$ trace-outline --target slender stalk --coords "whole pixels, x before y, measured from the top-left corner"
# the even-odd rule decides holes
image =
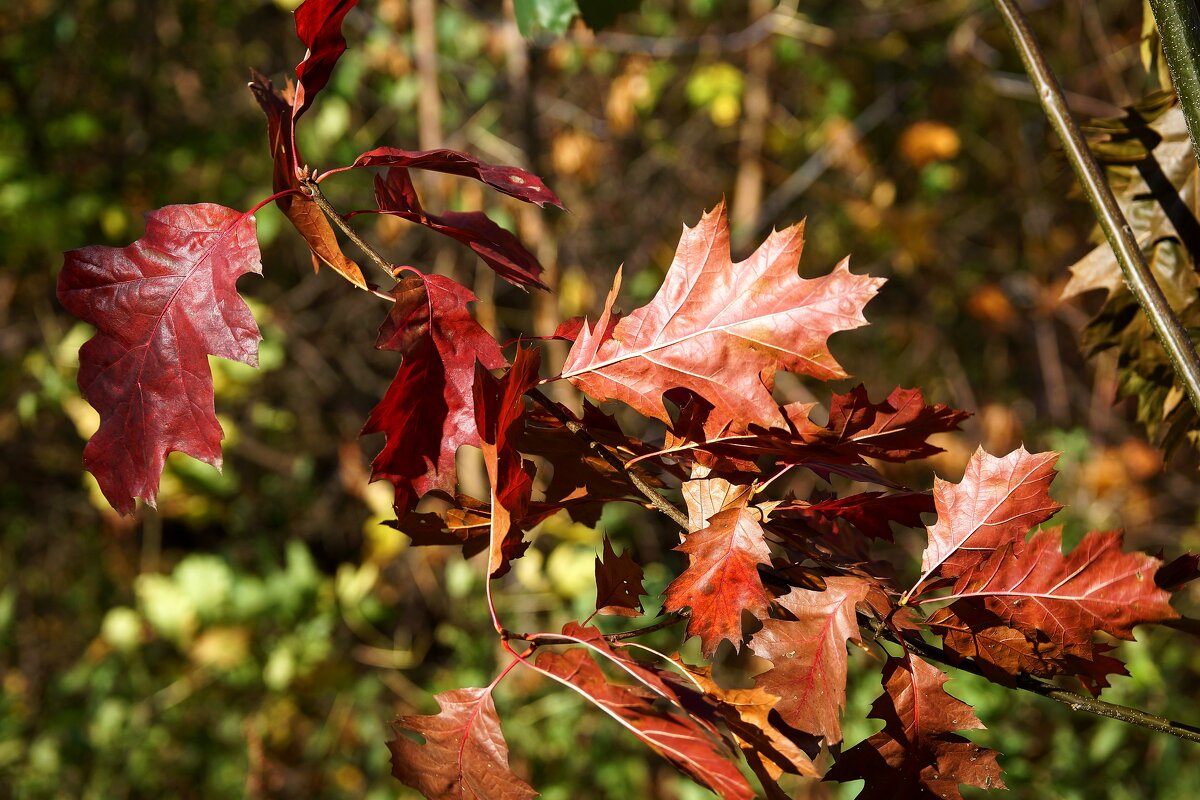
[[[1171,77],[1181,104],[1196,157],[1200,160],[1200,84],[1200,15],[1193,0],[1150,0],[1150,5],[1158,28]]]
[[[1148,317],[1195,409],[1200,413],[1200,360],[1182,324],[1172,311],[1146,263],[1137,241],[1080,130],[1070,113],[1062,90],[1050,69],[1026,19],[1014,0],[992,0],[1004,21],[1013,42],[1037,91],[1040,103],[1065,152],[1123,272],[1126,283]]]
[[[322,192],[317,182],[310,178],[304,178],[301,183],[303,193],[316,203],[323,213],[365,254],[381,269],[388,274],[389,278],[395,278],[395,270],[376,250],[363,240],[329,202]]]

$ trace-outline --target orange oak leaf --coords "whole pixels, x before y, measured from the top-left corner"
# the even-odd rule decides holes
[[[223,431],[215,416],[213,383],[207,357],[213,355],[257,366],[260,334],[249,308],[234,288],[238,277],[247,273],[262,274],[253,216],[215,204],[170,205],[147,214],[145,236],[125,248],[93,246],[67,252],[57,286],[58,301],[71,313],[96,327],[97,333],[81,348],[78,382],[82,394],[100,414],[101,425],[84,450],[84,465],[96,478],[107,500],[122,514],[133,513],[136,497],[153,506],[167,454],[178,450],[220,468]]]
[[[392,773],[398,780],[432,800],[528,800],[537,796],[537,792],[512,772],[508,762],[508,752],[489,687],[459,689],[435,695],[441,709],[440,714],[423,716],[412,715],[398,717],[395,726],[397,737],[387,743],[392,755]],[[406,730],[424,737],[423,745],[404,734]]]
[[[562,376],[597,400],[618,399],[645,415],[671,423],[662,395],[676,388],[691,390],[713,405],[704,428],[712,436],[731,426],[739,431],[754,423],[766,428],[786,424],[771,394],[776,371],[782,369],[826,380],[846,376],[826,346],[830,334],[867,324],[861,309],[884,281],[851,274],[844,260],[826,277],[804,280],[795,273],[802,248],[802,224],[772,234],[748,260],[735,264],[730,259],[727,211],[723,202],[692,228],[685,228],[677,253],[654,300],[620,320],[606,337],[621,276],[620,271],[597,324],[581,329],[564,365]]]
[[[769,608],[770,598],[758,573],[758,565],[770,565],[770,553],[760,521],[760,511],[746,507],[748,493],[735,505],[712,515],[706,527],[686,535],[684,542],[675,549],[689,554],[689,566],[665,590],[663,608],[668,611],[677,611],[687,607],[692,608],[687,627],[688,635],[699,635],[705,657],[711,658],[722,640],[729,639],[738,648],[742,642],[742,611],[748,611],[758,617],[765,617]]]
[[[1022,447],[999,459],[979,448],[969,461],[962,481],[957,485],[935,478],[934,499],[939,521],[928,529],[929,539],[922,560],[922,573],[913,590],[919,589],[926,580],[936,573],[942,577],[956,579],[968,574],[996,551],[1010,545],[1016,555],[1022,551],[1026,534],[1033,527],[1047,520],[1062,507],[1049,496],[1048,487],[1056,473],[1053,467],[1058,457],[1057,453],[1030,454]]]
[[[644,613],[640,597],[644,592],[643,582],[644,576],[642,568],[632,557],[627,550],[619,556],[615,553],[610,538],[603,536],[603,556],[597,558],[595,566],[595,578],[597,586],[596,608],[598,613],[631,617],[639,616]]]
[[[885,721],[884,729],[842,754],[824,780],[847,781],[862,779],[866,782],[857,800],[963,800],[958,786],[965,784],[982,788],[1004,789],[996,751],[978,745],[959,735],[955,731],[985,728],[969,706],[946,693],[944,686],[947,678],[939,669],[908,653],[904,658],[890,658],[883,669],[884,693],[873,704],[870,717]]]
[[[819,740],[786,724],[774,709],[780,698],[760,688],[742,688],[726,689],[713,680],[711,666],[692,666],[673,656],[672,661],[686,673],[732,734],[743,752],[751,768],[760,779],[769,800],[785,800],[787,796],[776,782],[783,773],[813,777],[819,774],[809,754],[819,751]]]
[[[793,620],[764,619],[762,629],[751,638],[750,647],[756,655],[772,662],[773,668],[756,677],[756,686],[780,698],[776,709],[788,725],[825,738],[831,745],[842,740],[839,718],[844,705],[848,661],[846,643],[848,639],[859,640],[856,605],[866,599],[871,584],[854,577],[828,577],[824,592],[796,588],[777,601],[797,619]]]
[[[307,243],[312,254],[314,270],[319,269],[319,263],[325,263],[353,284],[364,289],[367,284],[358,264],[344,255],[329,220],[313,200],[299,192],[300,183],[295,170],[300,158],[294,149],[293,124],[288,101],[267,78],[254,70],[249,87],[267,118],[269,147],[274,161],[273,188],[276,193],[291,189],[298,191],[275,199],[276,205],[292,223]]]
[[[476,360],[489,369],[497,369],[507,364],[496,341],[471,317],[467,305],[476,299],[468,289],[448,278],[432,275],[402,279],[391,292],[397,300],[381,328],[375,347],[402,353],[403,360],[383,399],[371,412],[361,434],[384,433],[385,445],[372,462],[372,480],[387,479],[395,486],[395,509],[401,516],[412,509],[418,498],[434,490],[452,498],[457,478],[455,455],[461,445],[479,446],[472,391]]]
[[[583,649],[573,649],[563,653],[542,650],[536,660],[536,667],[573,688],[619,722],[628,730],[681,771],[727,800],[752,800],[754,793],[736,765],[735,756],[727,744],[691,717],[665,710],[653,704],[653,696],[642,688],[610,682],[593,659]]]
[[[514,446],[514,440],[523,424],[524,394],[537,383],[541,352],[530,348],[518,348],[512,367],[502,378],[494,378],[481,363],[476,362],[473,391],[476,424],[490,485],[491,514],[488,576],[498,577],[508,571],[510,559],[519,557],[529,545],[522,540],[521,521],[529,508],[535,469],[533,463],[524,460]]]
[[[1094,631],[1102,631],[1120,639],[1133,640],[1133,626],[1163,621],[1179,616],[1170,606],[1170,592],[1157,586],[1153,577],[1162,561],[1144,553],[1122,553],[1122,532],[1090,532],[1067,556],[1061,553],[1061,530],[1038,530],[1019,555],[1010,546],[999,550],[974,572],[961,578],[947,598],[957,600],[952,609],[964,601],[979,600],[1007,624],[1026,632],[1038,632],[1065,648],[1082,648],[1089,653]]]

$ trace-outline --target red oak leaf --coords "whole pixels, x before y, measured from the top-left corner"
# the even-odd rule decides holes
[[[306,241],[312,253],[314,269],[319,269],[319,263],[325,263],[355,285],[365,289],[367,284],[359,266],[342,252],[330,222],[315,202],[303,194],[298,192],[277,198],[275,202]],[[274,163],[273,186],[275,193],[291,189],[299,190],[300,184],[296,174],[298,158],[293,149],[293,120],[289,114],[289,104],[265,76],[252,71],[251,90],[267,117],[269,143]]]
[[[435,695],[442,712],[436,715],[399,717],[395,724],[397,738],[387,743],[392,755],[392,773],[398,780],[432,800],[528,800],[537,796],[537,792],[512,772],[508,762],[508,752],[491,695],[491,689],[464,688]],[[425,743],[421,744],[405,735],[404,730],[423,736]]]
[[[439,149],[423,151],[410,151],[389,147],[381,147],[362,154],[346,169],[374,167],[397,167],[432,171],[474,178],[509,196],[544,207],[547,203],[564,209],[560,200],[536,175],[515,167],[490,164],[465,153],[447,149]]]
[[[795,621],[766,619],[761,630],[753,636],[750,646],[755,654],[772,662],[773,668],[756,677],[756,686],[780,698],[776,709],[786,723],[803,731],[824,737],[831,744],[841,741],[842,735],[839,718],[844,705],[848,661],[846,643],[848,639],[859,640],[856,605],[866,599],[870,585],[861,579],[849,577],[828,577],[825,591],[797,589],[778,599],[779,603],[796,617]]]
[[[963,800],[958,785],[1003,789],[996,751],[982,747],[955,733],[959,730],[984,728],[969,706],[944,692],[946,676],[935,667],[910,654],[903,658],[890,658],[883,670],[884,694],[873,703],[871,717],[885,721],[884,729],[844,753],[826,775],[825,780],[848,781],[863,778],[866,782],[857,800]]]
[[[1000,459],[979,448],[969,461],[962,481],[957,485],[935,478],[934,499],[939,521],[928,529],[929,543],[923,554],[921,577],[914,586],[916,590],[935,572],[944,577],[956,579],[970,573],[994,552],[1010,544],[1017,555],[1023,550],[1025,536],[1031,528],[1047,520],[1062,507],[1048,495],[1048,487],[1056,473],[1053,467],[1059,455],[1055,453],[1030,454],[1022,447]]]
[[[1061,551],[1061,531],[1055,529],[1036,532],[1019,555],[1012,552],[1011,546],[996,552],[976,571],[959,579],[948,599],[963,600],[979,599],[1006,623],[1024,632],[1038,632],[1065,648],[1084,648],[1083,653],[1089,653],[1094,631],[1103,631],[1117,638],[1132,640],[1134,625],[1158,622],[1179,616],[1169,605],[1170,593],[1155,584],[1154,575],[1162,561],[1144,553],[1123,553],[1121,532],[1091,532],[1065,557]]]
[[[529,507],[535,468],[532,462],[525,461],[512,443],[523,424],[524,394],[538,382],[540,352],[534,349],[518,348],[513,364],[507,374],[499,379],[494,378],[483,365],[476,363],[473,393],[475,405],[475,418],[485,465],[491,486],[490,550],[488,576],[498,577],[508,571],[510,560],[521,555],[528,546],[522,539],[521,521]]]
[[[387,479],[396,487],[396,514],[401,515],[412,509],[419,497],[435,490],[452,497],[456,483],[455,454],[461,445],[479,446],[472,390],[476,360],[491,370],[506,365],[498,344],[471,316],[466,306],[476,298],[469,290],[449,278],[431,275],[401,280],[392,291],[397,300],[380,330],[376,348],[401,352],[404,358],[382,401],[372,411],[361,434],[385,433],[385,445],[372,463],[372,480]]]
[[[166,456],[178,450],[220,468],[222,430],[215,416],[212,377],[206,357],[211,354],[257,366],[260,334],[250,311],[234,287],[238,276],[262,272],[253,216],[214,204],[172,205],[147,214],[145,235],[127,248],[92,246],[68,252],[57,285],[57,298],[68,311],[97,328],[97,333],[81,348],[78,381],[81,392],[100,414],[101,425],[84,450],[85,467],[95,476],[107,500],[122,514],[133,513],[136,497],[153,506]]]
[[[664,595],[664,609],[671,612],[691,607],[687,633],[701,637],[702,652],[711,659],[721,641],[728,638],[738,648],[742,642],[742,612],[747,611],[760,618],[767,615],[770,599],[758,572],[758,565],[770,566],[770,551],[766,543],[758,511],[745,507],[746,497],[741,503],[711,515],[705,528],[688,534],[677,550],[690,554],[690,565],[667,588]]]
[[[539,278],[543,267],[513,234],[496,224],[484,212],[447,212],[442,215],[435,215],[424,211],[421,207],[407,169],[394,167],[387,170],[386,177],[377,175],[375,179],[375,195],[379,211],[422,225],[467,245],[500,276],[519,286],[535,286],[543,289],[548,288]]]
[[[342,34],[342,23],[347,13],[357,5],[358,0],[305,0],[294,13],[298,36],[308,49],[304,58],[296,67],[297,84],[292,114],[293,120],[298,119],[311,105],[319,91],[327,84],[336,63],[346,49],[347,44]]]
[[[539,652],[535,666],[570,686],[606,712],[681,771],[727,800],[750,800],[754,793],[737,767],[729,747],[691,717],[669,712],[655,706],[643,690],[609,682],[594,660],[583,649],[573,649],[561,654],[550,651]]]
[[[643,582],[644,576],[642,568],[627,551],[617,556],[608,537],[606,535],[603,539],[603,556],[597,558],[595,566],[595,576],[597,587],[596,609],[598,613],[631,617],[639,616],[644,613],[640,597],[644,592]]]
[[[620,320],[610,338],[605,337],[620,279],[619,273],[597,326],[581,331],[564,364],[562,376],[596,399],[621,399],[642,414],[671,423],[662,395],[675,388],[691,390],[713,405],[704,429],[712,437],[729,427],[744,431],[751,423],[767,428],[786,424],[771,394],[775,372],[783,369],[826,380],[846,376],[826,346],[830,334],[864,325],[862,309],[883,281],[850,273],[844,260],[827,276],[806,281],[795,273],[802,245],[802,224],[774,234],[747,260],[734,265],[730,258],[727,214],[723,202],[693,228],[685,228],[674,260],[654,300]]]

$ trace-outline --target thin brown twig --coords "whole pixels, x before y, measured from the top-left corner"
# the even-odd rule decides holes
[[[302,192],[317,204],[323,213],[365,254],[381,269],[388,274],[389,278],[395,278],[394,268],[371,246],[362,239],[328,201],[315,181],[310,178],[303,178],[301,182]]]

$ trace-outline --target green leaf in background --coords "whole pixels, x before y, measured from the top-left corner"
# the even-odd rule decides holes
[[[575,16],[581,12],[575,0],[514,0],[514,11],[521,36],[529,37],[542,31],[558,36],[564,34]]]

